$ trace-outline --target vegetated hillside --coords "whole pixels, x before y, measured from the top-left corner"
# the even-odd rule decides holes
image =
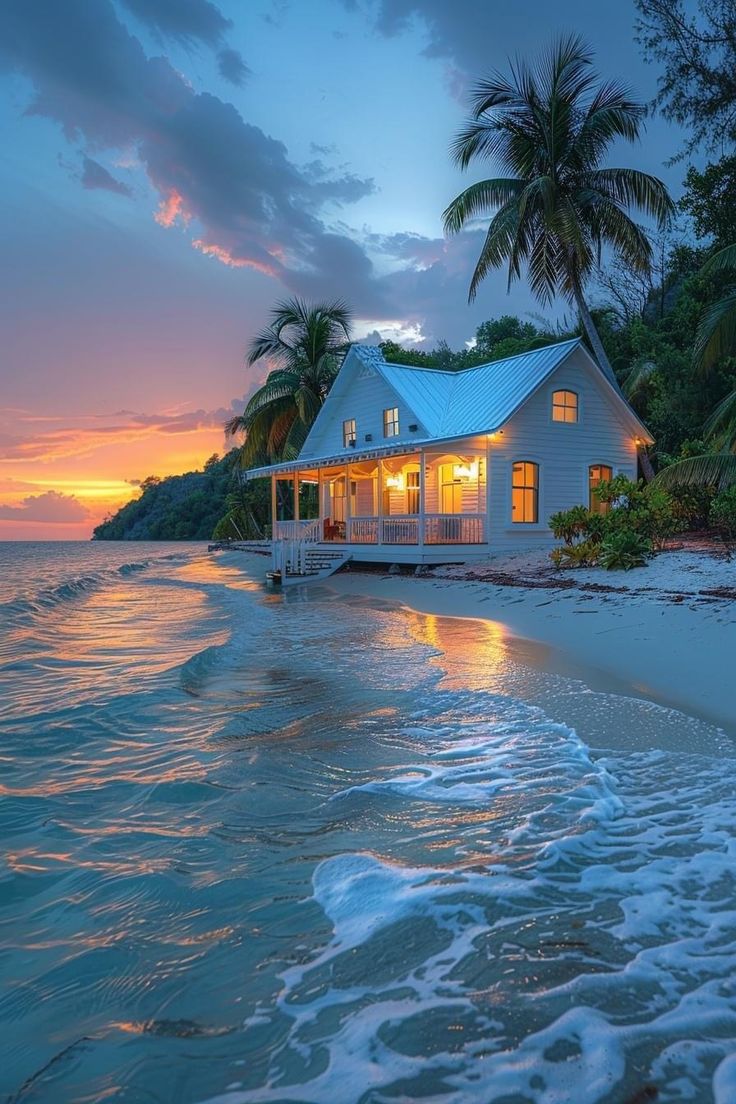
[[[205,463],[203,471],[195,471],[162,479],[152,476],[141,483],[141,494],[95,528],[93,540],[206,540],[211,537],[218,521],[228,510],[227,499],[237,481],[233,478],[237,465],[238,451],[233,450],[221,459],[215,454]]]

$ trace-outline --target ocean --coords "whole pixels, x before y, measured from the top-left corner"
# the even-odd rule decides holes
[[[200,544],[0,543],[0,1099],[10,1104],[191,1104],[383,1104],[420,1101],[446,1104],[644,1104],[649,1101],[730,1104],[736,1099],[736,759],[733,741],[703,720],[560,673],[493,623],[426,616],[317,585],[275,593],[262,586],[266,560],[236,554],[212,555]]]

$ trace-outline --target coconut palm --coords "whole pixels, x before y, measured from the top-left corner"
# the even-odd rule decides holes
[[[736,353],[736,287],[731,287],[721,299],[708,309],[701,322],[696,337],[694,352],[696,364],[704,370],[710,369],[717,360]],[[700,271],[704,277],[725,270],[736,270],[736,244],[721,249],[711,256]]]
[[[714,452],[676,462],[659,473],[657,480],[665,487],[681,484],[697,484],[721,489],[736,482],[736,388],[719,402],[704,425],[705,436],[714,446]],[[724,296],[706,311],[698,328],[694,348],[694,360],[696,367],[705,372],[710,371],[716,363],[726,357],[736,355],[736,287],[730,287]],[[706,276],[729,269],[736,269],[736,244],[718,250],[703,266],[701,273]]]
[[[241,466],[250,467],[258,463],[292,459],[298,455],[310,428],[335,378],[350,339],[351,312],[343,302],[310,305],[296,297],[276,304],[272,312],[272,322],[251,343],[247,357],[248,366],[266,358],[273,367],[264,383],[250,399],[243,414],[230,420],[225,426],[227,434],[245,433],[245,441],[241,451]]]
[[[548,305],[560,293],[575,305],[598,363],[615,384],[615,377],[585,300],[586,282],[599,264],[603,248],[609,248],[635,272],[649,272],[653,250],[645,233],[628,212],[635,207],[664,227],[674,207],[663,182],[636,169],[600,167],[610,145],[620,138],[633,142],[639,137],[645,110],[621,83],[599,83],[592,67],[592,54],[578,36],[559,39],[533,67],[522,61],[513,62],[509,79],[497,71],[477,85],[471,93],[472,115],[453,142],[453,160],[464,169],[477,158],[496,162],[506,175],[476,182],[455,198],[444,213],[446,232],[457,233],[475,218],[494,211],[470,285],[469,297],[472,301],[489,271],[507,264],[509,286],[520,277],[525,264],[531,289],[541,302]]]

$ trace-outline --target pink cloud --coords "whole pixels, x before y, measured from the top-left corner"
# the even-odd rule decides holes
[[[18,505],[0,505],[0,521],[27,522],[41,522],[49,524],[66,524],[84,522],[89,518],[89,512],[76,497],[52,490],[38,495],[29,495]]]

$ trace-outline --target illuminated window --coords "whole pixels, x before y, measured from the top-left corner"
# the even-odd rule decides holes
[[[349,447],[355,444],[356,440],[356,423],[355,419],[350,419],[343,421],[343,447]]]
[[[397,407],[389,408],[383,410],[383,419],[384,437],[387,438],[399,435],[399,412]]]
[[[536,523],[538,519],[538,503],[539,467],[535,462],[519,461],[513,463],[512,480],[512,523]]]
[[[613,476],[613,472],[611,467],[603,464],[596,464],[589,467],[589,508],[592,512],[600,514],[606,514],[610,508],[610,503],[601,501],[593,492],[602,482],[610,482]]]
[[[553,421],[570,423],[574,423],[578,421],[578,397],[575,392],[566,390],[559,390],[552,393],[552,417]]]

